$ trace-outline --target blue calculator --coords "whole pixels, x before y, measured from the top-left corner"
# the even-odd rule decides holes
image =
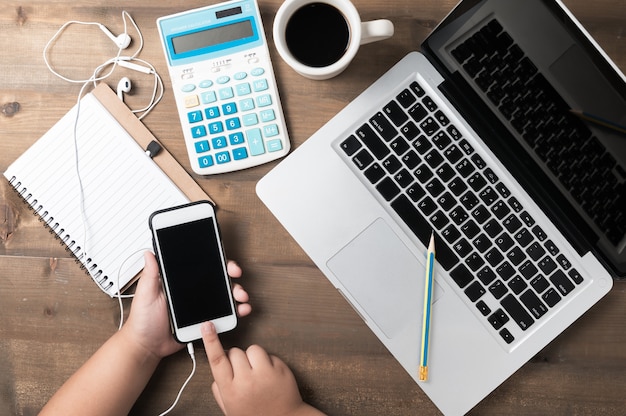
[[[248,168],[280,158],[289,152],[290,144],[268,48],[258,6],[256,0],[235,0],[162,17],[156,20],[167,63],[187,150],[193,171],[202,175],[216,174]]]

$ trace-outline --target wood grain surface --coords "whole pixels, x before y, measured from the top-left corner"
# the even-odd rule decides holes
[[[255,184],[276,163],[212,177],[193,177],[216,202],[228,256],[243,265],[243,283],[252,296],[253,314],[241,320],[237,330],[222,337],[224,344],[245,347],[256,342],[282,358],[293,368],[305,399],[331,415],[435,415],[439,412],[254,194]],[[0,180],[0,415],[34,415],[69,376],[118,328],[119,304],[101,292],[64,249],[13,192],[5,180]],[[146,42],[140,57],[156,66],[168,87],[164,99],[143,122],[190,173],[155,21],[158,17],[208,4],[197,0],[106,1],[96,0],[4,0],[0,5],[0,168],[1,172],[73,106],[80,88],[54,77],[45,66],[41,55],[46,43],[63,23],[71,19],[104,23],[115,35],[122,31],[121,10],[129,10],[143,32]],[[471,415],[624,415],[626,411],[626,282],[617,282],[610,294],[471,411]],[[310,81],[295,74],[278,56],[272,42],[271,25],[281,0],[259,0],[293,147],[297,147],[359,93],[409,51],[413,51],[456,2],[451,0],[395,0],[391,1],[353,0],[363,19],[389,18],[397,29],[392,39],[362,47],[352,65],[341,75],[329,81]],[[619,0],[563,0],[620,67],[626,69],[626,3]],[[97,28],[73,27],[52,47],[51,59],[55,69],[73,78],[87,78],[95,66],[114,55],[115,47]],[[192,367],[186,352],[165,359],[130,414],[154,416],[169,406]],[[196,348],[200,366],[173,415],[221,415],[210,391],[211,375],[201,347]],[[152,79],[119,69],[108,82],[113,89],[121,76],[128,75],[136,86],[126,100],[134,109],[147,102]]]

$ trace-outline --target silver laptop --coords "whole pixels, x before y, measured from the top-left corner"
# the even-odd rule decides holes
[[[569,110],[583,110],[622,124],[626,121],[626,79],[560,1],[468,0],[459,3],[422,45],[422,53],[411,52],[257,183],[257,194],[377,336],[444,414],[465,414],[611,290],[613,279],[626,275],[625,209],[626,138],[616,132],[584,122]],[[417,382],[423,303],[425,252],[431,232],[435,233],[437,253],[428,382]]]

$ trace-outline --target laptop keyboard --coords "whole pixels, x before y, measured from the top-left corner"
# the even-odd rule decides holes
[[[497,21],[493,19],[471,37],[453,50],[452,54],[476,84],[516,130],[547,168],[560,182],[587,215],[607,237],[612,244],[617,246],[626,233],[626,213],[623,208],[626,204],[626,172],[585,124],[577,117],[570,113],[570,108],[567,104]]]
[[[583,279],[567,258],[527,211],[520,201],[499,178],[492,167],[485,161],[417,82],[412,82],[352,134],[340,141],[340,151],[369,185],[407,225],[426,247],[432,230],[436,236],[437,263],[446,270],[489,327],[507,344],[513,344],[521,339],[524,332],[549,315],[550,309],[572,293]]]

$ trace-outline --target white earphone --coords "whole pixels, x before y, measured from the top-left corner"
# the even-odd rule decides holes
[[[84,84],[78,98],[80,99],[87,85],[91,83],[95,86],[100,81],[108,79],[118,66],[145,74],[154,76],[154,86],[150,102],[144,108],[132,110],[136,114],[141,113],[137,118],[142,119],[156,106],[163,96],[164,90],[162,80],[153,65],[137,57],[143,48],[143,36],[138,26],[128,12],[122,11],[122,17],[124,26],[121,34],[116,36],[103,24],[96,22],[69,21],[62,25],[52,38],[48,42],[43,51],[44,62],[50,71],[56,76],[70,83]],[[69,26],[74,24],[92,26],[97,26],[107,37],[113,41],[118,49],[116,55],[95,68],[88,79],[72,79],[61,74],[53,69],[48,59],[49,50],[53,44]],[[130,46],[132,40],[127,31],[129,21],[135,29],[139,40],[135,51],[131,56],[122,55],[122,51]],[[125,94],[131,90],[131,80],[127,77],[122,77],[117,85],[117,95],[123,102]],[[133,61],[138,62],[142,64],[133,63]]]
[[[123,103],[124,100],[124,93],[129,93],[131,89],[132,85],[131,80],[127,77],[122,77],[119,82],[117,86],[117,94],[119,98]]]
[[[97,23],[98,27],[114,42],[119,49],[127,49],[131,42],[131,37],[125,32],[117,36],[114,35],[102,24]]]

